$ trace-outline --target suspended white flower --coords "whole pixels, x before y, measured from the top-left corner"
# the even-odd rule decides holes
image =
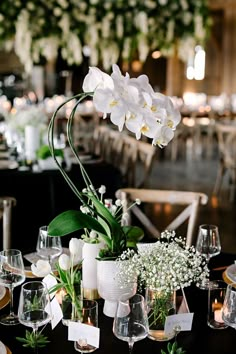
[[[31,270],[33,274],[34,275],[38,277],[42,277],[42,278],[48,275],[51,271],[51,266],[49,262],[45,260],[38,260],[36,263],[31,265]]]

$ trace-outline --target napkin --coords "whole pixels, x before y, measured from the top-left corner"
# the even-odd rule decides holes
[[[7,354],[7,351],[5,346],[0,340],[0,354]]]

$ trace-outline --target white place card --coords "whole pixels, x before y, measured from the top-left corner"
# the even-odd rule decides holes
[[[73,322],[71,321],[69,322],[68,331],[68,340],[73,341],[77,341],[82,338],[86,338],[88,344],[93,346],[97,348],[99,348],[100,334],[100,328],[93,326],[77,322]]]
[[[43,278],[43,281],[46,285],[48,290],[57,284],[57,281],[53,275],[49,274],[47,276]],[[54,292],[50,294],[50,298],[52,299],[55,294],[55,292]]]
[[[50,315],[52,316],[51,323],[52,330],[54,329],[61,320],[63,318],[63,314],[61,308],[61,307],[58,302],[56,298],[54,297],[50,304],[51,305],[49,309],[49,306],[46,306],[45,311]]]
[[[165,323],[164,332],[168,334],[169,333],[173,332],[173,330],[175,327],[179,327],[179,330],[182,331],[190,331],[192,327],[193,315],[195,314],[191,313],[182,313],[184,314],[180,314],[172,315],[167,317]]]

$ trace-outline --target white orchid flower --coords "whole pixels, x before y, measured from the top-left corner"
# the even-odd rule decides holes
[[[83,241],[81,239],[73,238],[72,238],[69,243],[69,248],[71,256],[77,260],[82,259],[82,253]]]
[[[82,88],[84,92],[92,92],[96,90],[98,88],[103,88],[101,89],[108,88],[113,89],[114,87],[113,81],[109,75],[103,72],[99,69],[95,67],[90,67],[88,73],[85,77]]]
[[[160,125],[160,126],[156,133],[152,143],[154,145],[158,145],[159,147],[163,147],[168,145],[169,142],[173,139],[174,135],[174,133],[172,129],[167,126],[164,126]]]
[[[31,265],[31,270],[33,274],[34,275],[38,277],[42,277],[42,278],[46,276],[51,273],[52,270],[51,267],[50,263],[46,260],[38,260],[36,263]]]
[[[60,268],[65,271],[69,270],[70,269],[71,261],[69,256],[65,254],[61,254],[63,255],[60,255],[59,260],[58,260]]]

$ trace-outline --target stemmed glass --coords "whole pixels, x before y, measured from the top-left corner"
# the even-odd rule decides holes
[[[232,283],[227,286],[226,294],[224,300],[222,311],[222,318],[226,325],[230,326],[236,329],[236,283]]]
[[[43,226],[39,228],[39,232],[38,236],[37,245],[36,249],[39,256],[48,260],[51,265],[52,260],[57,257],[62,253],[62,249],[61,238],[59,237],[52,237],[48,236],[47,227],[48,226]]]
[[[210,258],[219,254],[221,250],[221,246],[218,228],[216,225],[207,224],[199,225],[199,229],[196,244],[196,250],[205,257],[208,265]],[[200,285],[201,290],[202,289],[208,289],[209,287],[209,281],[206,281]]]
[[[34,333],[34,337],[36,341],[38,334],[37,332],[39,327],[45,325],[50,321],[52,317],[51,315],[50,298],[46,285],[40,281],[32,281],[24,284],[21,289],[18,311],[19,322],[24,325],[32,328]],[[35,348],[35,352],[37,353],[37,341],[36,343]]]
[[[6,325],[15,325],[19,323],[18,318],[14,313],[13,302],[13,291],[14,287],[18,286],[24,282],[25,278],[24,267],[22,255],[20,250],[14,249],[8,249],[0,252],[0,284],[6,287],[8,287],[10,295],[10,312],[8,315],[4,315],[0,317],[0,323]]]
[[[148,319],[143,295],[137,294],[131,296],[128,294],[123,294],[119,300],[117,309],[113,324],[113,332],[116,337],[124,341],[128,342],[129,348],[129,353],[132,353],[134,343],[145,338],[148,334]]]

